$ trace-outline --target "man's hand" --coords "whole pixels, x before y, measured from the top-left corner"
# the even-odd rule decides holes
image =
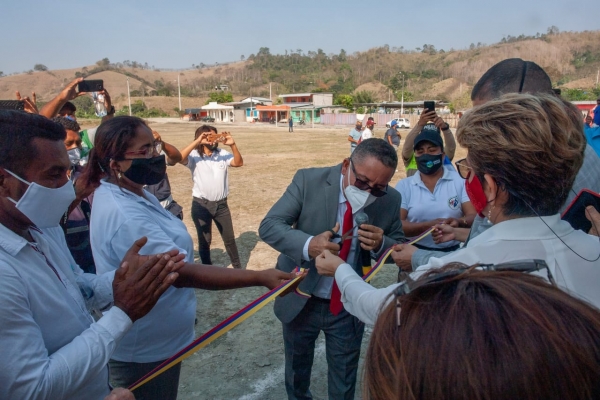
[[[157,131],[153,130],[152,131],[153,137],[155,141],[163,142],[162,141],[160,134]]]
[[[429,122],[433,121],[436,119],[437,115],[435,111],[430,111],[422,113],[421,114],[418,123],[419,126],[424,126]]]
[[[587,219],[592,223],[592,227],[588,233],[591,235],[600,236],[599,232],[600,226],[600,214],[595,208],[595,207],[590,205],[585,208],[585,214]]]
[[[80,82],[84,80],[83,78],[79,77],[72,81],[60,92],[59,96],[64,102],[69,101],[86,94],[87,93],[83,92],[78,93],[77,91],[77,87]]]
[[[313,237],[309,243],[308,252],[310,258],[313,259],[317,257],[324,251],[328,251],[334,254],[338,253],[340,249],[340,245],[330,241],[334,234],[338,232],[339,228],[339,223],[336,223],[333,229],[322,233]]]
[[[39,112],[36,103],[36,96],[35,92],[32,92],[32,96],[31,98],[27,97],[22,98],[20,92],[16,90],[15,94],[17,99],[24,102],[24,111],[28,113],[35,114],[39,114]]]
[[[335,255],[328,251],[323,251],[320,255],[315,258],[315,265],[319,274],[323,276],[328,276],[333,277],[337,269],[341,264],[346,263],[341,258]]]
[[[171,286],[178,276],[177,272],[184,264],[184,255],[175,250],[170,251],[164,254],[143,256],[138,253],[148,240],[144,237],[136,241],[124,256],[121,266],[116,272],[113,282],[113,290],[114,304],[126,313],[133,322],[147,314],[153,307],[164,292]]]
[[[110,110],[112,105],[111,98],[107,90],[105,89],[104,89],[97,93],[99,93],[104,95],[104,104],[107,111],[108,113]]]
[[[116,388],[111,391],[109,395],[104,398],[104,400],[135,400],[135,397],[131,391],[127,389],[123,388]]]
[[[383,241],[383,235],[384,231],[380,228],[373,225],[365,224],[361,224],[357,232],[358,234],[358,239],[361,243],[361,248],[370,251],[378,251]]]
[[[231,146],[235,144],[235,142],[232,136],[228,133],[226,136],[226,141],[225,139],[224,145],[226,145]]]
[[[417,249],[415,246],[406,244],[398,244],[394,246],[394,250],[391,255],[396,264],[401,270],[406,271],[412,271],[412,266],[411,262],[412,256]]]
[[[199,135],[197,139],[196,137],[195,143],[198,145],[202,144],[203,145],[211,145],[212,143],[208,141],[209,132],[204,132]]]

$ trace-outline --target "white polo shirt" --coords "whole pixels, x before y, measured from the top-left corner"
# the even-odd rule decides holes
[[[410,222],[422,222],[432,220],[438,218],[455,218],[459,219],[463,217],[462,204],[470,201],[465,189],[464,181],[455,170],[444,166],[444,174],[437,182],[433,193],[429,191],[421,179],[421,173],[418,171],[412,176],[399,181],[396,186],[396,190],[400,192],[402,197],[401,208],[408,211],[407,220]],[[420,241],[419,244],[425,246],[433,248],[441,248],[450,247],[458,244],[460,242],[454,241],[439,244],[435,244],[431,235],[430,235]]]
[[[215,201],[222,200],[228,196],[228,169],[234,157],[230,152],[220,149],[213,151],[212,155],[202,157],[195,148],[188,157],[188,161],[187,166],[192,173],[193,185],[192,193],[194,197]]]
[[[134,241],[144,236],[148,237],[148,242],[139,252],[144,255],[162,253],[174,249],[186,255],[185,262],[194,263],[193,242],[183,222],[162,207],[154,195],[146,192],[144,198],[116,185],[103,181],[94,194],[94,202],[90,226],[90,237],[93,254],[98,273],[114,270],[119,266],[121,260]],[[196,303],[194,289],[170,287],[160,298],[154,308],[145,316],[135,322],[130,330],[121,341],[112,358],[124,362],[148,363],[164,360],[180,350],[193,340]]]

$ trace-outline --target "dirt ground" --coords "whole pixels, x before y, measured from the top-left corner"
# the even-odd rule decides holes
[[[243,267],[253,270],[262,270],[274,267],[278,253],[259,239],[258,234],[259,224],[274,202],[282,195],[296,171],[301,168],[336,165],[349,155],[348,127],[325,128],[295,127],[295,133],[288,133],[287,127],[276,127],[272,125],[221,125],[217,129],[231,131],[245,160],[242,168],[230,168],[230,188],[229,201],[237,243]],[[271,303],[227,334],[183,362],[179,392],[179,400],[202,399],[285,399],[283,342],[280,323],[274,315]],[[265,292],[263,287],[226,291],[211,291],[197,290],[197,313],[196,338]],[[196,232],[190,216],[192,179],[188,169],[179,165],[168,169],[174,199],[184,207],[184,221],[197,246]],[[200,124],[192,122],[152,122],[151,126],[162,134],[162,139],[181,149],[191,141],[195,130]],[[311,390],[315,399],[327,399],[327,370],[324,338],[322,334],[317,341],[311,383]],[[211,252],[213,263],[231,266],[220,237],[215,227]],[[387,266],[371,283],[377,287],[386,286],[396,281],[397,271],[394,266]],[[363,341],[356,398],[361,399],[362,360],[371,334],[368,326]],[[403,168],[399,168],[390,185],[405,177]],[[384,127],[375,130],[375,137],[383,137]],[[409,130],[402,130],[401,135],[405,137]]]

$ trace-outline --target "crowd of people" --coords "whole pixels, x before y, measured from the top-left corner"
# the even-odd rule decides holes
[[[364,324],[374,325],[365,360],[363,394],[367,399],[498,398],[600,399],[600,214],[593,206],[584,209],[593,229],[588,232],[576,230],[560,216],[582,189],[600,193],[600,159],[592,146],[581,113],[553,92],[550,78],[536,63],[508,58],[489,69],[472,89],[473,108],[460,119],[455,137],[448,124],[433,111],[424,112],[402,143],[394,123],[382,139],[373,138],[374,119],[356,123],[348,138],[352,154],[333,167],[299,169],[287,189],[262,220],[258,231],[262,240],[280,253],[274,269],[258,272],[241,268],[228,204],[228,167],[241,167],[244,161],[232,135],[206,125],[197,129],[190,144],[179,151],[139,117],[116,116],[105,90],[106,115],[99,126],[82,132],[75,116],[76,79],[38,112],[34,99],[26,98],[27,112],[0,110],[0,348],[7,361],[0,366],[0,398],[63,399],[177,399],[180,363],[131,393],[126,388],[193,340],[196,300],[193,289],[219,290],[253,286],[273,287],[298,276],[297,266],[306,270],[294,291],[276,299],[273,311],[282,324],[285,359],[285,388],[289,399],[311,399],[311,374],[316,340],[321,332],[325,334],[329,399],[354,399]],[[182,220],[182,209],[172,197],[166,165],[186,165],[192,174],[192,218],[197,231],[201,264],[194,261],[194,244]],[[377,290],[362,278],[388,249],[399,272],[399,281]],[[210,251],[213,220],[221,235],[233,268],[212,267]],[[390,187],[401,157],[408,176]],[[453,162],[457,143],[468,152],[467,158]],[[413,245],[406,242],[427,232],[432,233]]]

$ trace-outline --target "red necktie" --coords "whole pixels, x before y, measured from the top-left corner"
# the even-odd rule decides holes
[[[338,315],[342,311],[343,307],[341,300],[341,293],[334,278],[331,295],[330,310],[333,315]],[[343,219],[343,223],[340,232],[349,231],[353,226],[352,209],[350,203],[346,200],[346,210]],[[341,245],[339,256],[342,260],[347,261],[348,256],[352,243],[352,238],[347,238]],[[353,236],[351,233],[349,236]]]

